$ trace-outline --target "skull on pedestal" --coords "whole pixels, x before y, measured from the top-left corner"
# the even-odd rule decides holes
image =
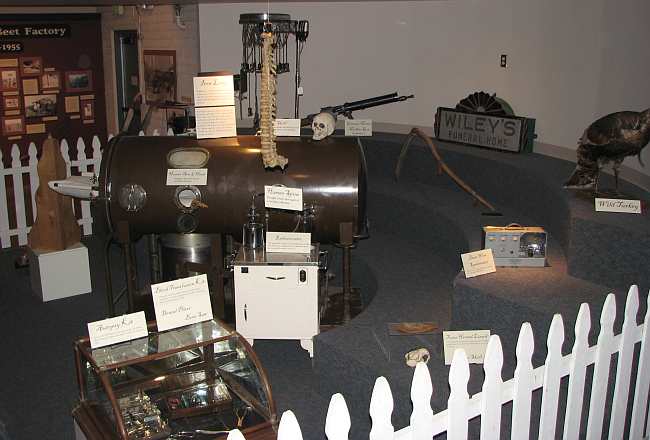
[[[336,117],[332,113],[328,112],[322,112],[314,116],[312,123],[313,136],[312,139],[315,140],[321,140],[327,137],[333,133],[335,128],[336,122]]]

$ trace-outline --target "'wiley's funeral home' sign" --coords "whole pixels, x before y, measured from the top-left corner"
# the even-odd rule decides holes
[[[0,39],[35,38],[69,38],[71,33],[70,30],[70,26],[65,24],[21,24],[19,25],[0,25]]]
[[[473,145],[512,152],[531,151],[534,134],[535,119],[512,116],[494,116],[477,113],[468,113],[448,108],[438,107],[434,128],[436,137],[440,140]]]

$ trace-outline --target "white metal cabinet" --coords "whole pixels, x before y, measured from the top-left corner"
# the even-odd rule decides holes
[[[318,290],[318,249],[310,255],[294,254],[281,254],[269,255],[269,262],[266,256],[254,258],[243,256],[241,250],[234,262],[235,307],[236,330],[252,343],[256,339],[299,339],[303,348],[313,357],[313,336],[319,333]]]

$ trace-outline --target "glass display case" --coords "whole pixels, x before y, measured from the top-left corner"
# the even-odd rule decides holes
[[[86,439],[156,440],[161,439],[211,439],[227,435],[228,431],[237,428],[250,437],[275,439],[276,420],[275,407],[266,375],[256,355],[244,338],[218,321],[212,320],[163,332],[155,332],[155,323],[149,324],[149,336],[92,350],[88,337],[75,342],[74,346],[80,402],[73,411],[75,421]]]

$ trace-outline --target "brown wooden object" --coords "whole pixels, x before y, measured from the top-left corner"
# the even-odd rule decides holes
[[[75,244],[80,242],[80,230],[72,209],[72,202],[70,198],[60,195],[48,187],[48,181],[66,179],[66,165],[60,153],[58,141],[50,136],[44,141],[42,155],[37,168],[40,183],[36,195],[37,216],[28,237],[28,243],[31,249],[42,251],[58,251],[66,249]]]

